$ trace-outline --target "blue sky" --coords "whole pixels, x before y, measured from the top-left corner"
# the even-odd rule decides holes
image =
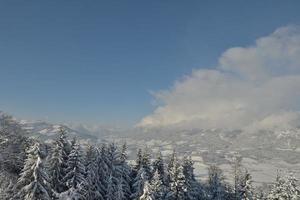
[[[47,119],[54,122],[70,121],[75,122],[109,124],[134,124],[154,110],[153,99],[151,92],[170,88],[175,81],[186,75],[191,73],[193,69],[212,68],[217,64],[220,54],[230,47],[237,46],[246,46],[253,43],[256,38],[272,33],[276,28],[292,24],[300,25],[300,2],[295,0],[281,1],[277,0],[253,1],[141,1],[13,1],[0,1],[0,109],[13,114],[21,118],[34,119]]]

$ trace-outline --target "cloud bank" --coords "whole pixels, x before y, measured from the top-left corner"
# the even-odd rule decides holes
[[[145,117],[139,122],[138,126],[145,127],[165,127],[194,128],[204,128],[249,129],[288,128],[300,126],[300,27],[296,26],[290,26],[277,29],[271,35],[257,39],[253,46],[228,48],[220,57],[218,66],[213,70],[202,69],[194,70],[190,75],[185,77],[181,80],[176,81],[171,89],[157,92],[153,95],[161,104],[155,109],[153,113]]]

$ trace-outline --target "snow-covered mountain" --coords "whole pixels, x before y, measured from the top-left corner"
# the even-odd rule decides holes
[[[76,129],[71,128],[67,125],[63,124],[54,124],[43,121],[36,121],[20,120],[19,122],[22,128],[23,129],[27,132],[29,136],[42,139],[45,140],[50,140],[56,137],[60,130],[63,129],[67,131],[70,137],[75,137],[81,140],[93,141],[93,142],[97,141],[98,137],[92,133],[87,130],[81,129],[76,130]]]

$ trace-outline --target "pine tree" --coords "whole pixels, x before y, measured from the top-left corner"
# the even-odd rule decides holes
[[[37,142],[32,148],[27,151],[27,158],[25,161],[24,167],[20,176],[17,183],[17,187],[19,190],[16,199],[20,198],[26,200],[50,200],[51,198],[51,188],[49,183],[49,179],[45,169],[43,165],[42,160],[40,156],[41,151],[40,153],[39,145]]]
[[[252,185],[252,178],[249,172],[246,170],[242,183],[240,187],[240,193],[239,197],[240,196],[242,200],[254,200],[255,198],[254,189]]]
[[[129,165],[128,165],[126,161],[128,156],[127,155],[127,147],[125,142],[122,147],[120,159],[120,164],[121,170],[120,168],[121,176],[121,177],[118,184],[118,189],[122,189],[122,193],[124,197],[124,199],[129,198],[131,193],[130,182],[131,184],[131,176],[130,178],[131,169]]]
[[[226,187],[224,183],[224,178],[223,173],[221,169],[215,166],[210,166],[209,169],[208,189],[208,196],[210,200],[222,200],[227,198],[225,198],[226,194]]]
[[[173,150],[173,152],[170,157],[167,165],[167,182],[168,186],[170,182],[170,173],[175,164],[176,160],[177,160],[177,156],[175,150]]]
[[[151,173],[152,169],[151,171],[151,166],[150,157],[151,159],[150,153],[148,148],[145,148],[143,152],[142,159],[142,160],[141,164],[144,169],[145,172],[145,176],[147,176],[147,178],[149,181],[152,175]]]
[[[133,172],[132,176],[134,177],[138,174],[137,173],[141,167],[142,165],[142,156],[143,158],[142,150],[140,149],[138,149],[136,157],[135,164],[132,171]]]
[[[292,174],[294,173],[290,173],[286,178],[285,185],[286,192],[288,197],[288,199],[292,200],[296,200],[300,199],[300,189],[298,185],[298,181],[296,177]]]
[[[139,171],[138,171],[136,176],[133,181],[132,188],[132,193],[130,197],[134,200],[138,200],[141,196],[143,193],[144,185],[147,180],[148,182],[148,177],[144,168],[142,167],[140,167]]]
[[[109,172],[110,172],[108,167],[107,165],[108,161],[107,156],[107,146],[104,144],[102,144],[100,148],[101,149],[97,148],[97,154],[96,161],[98,168],[98,180],[99,184],[98,185],[98,189],[102,197],[106,197],[107,189],[107,181],[109,176],[110,176]]]
[[[143,193],[144,186],[145,182],[150,180],[152,175],[151,173],[151,169],[150,154],[148,149],[146,148],[143,153],[139,148],[137,155],[136,164],[134,167],[132,176],[133,176],[132,186],[133,190],[133,194],[132,192],[131,197],[133,199],[139,199]]]
[[[112,174],[111,176],[110,174],[107,181],[107,189],[106,196],[106,200],[114,200],[115,197],[114,196],[116,190],[115,185],[113,178]]]
[[[107,164],[110,177],[111,188],[113,188],[113,196],[117,191],[117,186],[120,181],[122,182],[122,165],[120,157],[120,153],[117,148],[117,146],[113,143],[111,143],[108,148],[107,155]]]
[[[68,140],[67,139],[67,131],[62,128],[61,128],[59,132],[59,137],[57,141],[57,143],[60,147],[62,150],[62,155],[64,164],[65,163],[68,161],[68,155],[70,154],[71,150],[71,146]]]
[[[194,169],[193,164],[194,164],[190,156],[189,157],[185,156],[183,159],[183,172],[185,179],[185,187],[186,189],[185,196],[184,198],[188,200],[195,200],[201,198],[203,198],[204,194],[202,194],[201,190],[200,185],[196,180],[194,173]]]
[[[97,160],[98,155],[98,151],[97,150],[94,146],[90,145],[88,145],[86,156],[86,166],[85,164],[86,171],[86,175],[85,179],[86,179],[85,189],[87,193],[86,196],[87,199],[94,200],[99,200],[104,199],[103,195],[101,193],[101,186],[100,188],[101,183],[99,180],[99,173],[98,175],[99,168]]]
[[[297,180],[292,174],[290,174],[284,178],[278,173],[277,176],[276,181],[273,185],[271,190],[267,197],[268,200],[296,200],[300,199],[300,190],[298,185],[297,184],[298,181]]]
[[[164,199],[166,194],[165,195],[166,191],[166,187],[163,183],[161,179],[161,175],[159,173],[158,168],[154,173],[154,174],[150,183],[153,199],[158,200],[162,200]]]
[[[67,172],[67,167],[68,157],[70,153],[71,149],[70,143],[67,139],[67,133],[64,128],[60,128],[59,135],[59,136],[54,143],[54,147],[52,147],[52,151],[48,163],[47,167],[49,172],[50,182],[53,189],[57,192],[62,192],[68,189],[67,188],[67,187],[62,179],[64,178]]]
[[[85,182],[85,169],[83,156],[82,154],[80,145],[76,142],[75,142],[69,155],[68,161],[67,164],[67,173],[63,179],[63,180],[66,184],[66,185],[70,190],[72,188],[77,189],[78,186],[84,182]]]
[[[30,139],[24,136],[28,133],[23,130],[21,126],[11,116],[7,115],[0,111],[0,169],[4,170],[13,174],[20,174],[23,167],[24,160],[26,159],[26,154],[25,150],[29,145],[28,144]]]
[[[283,200],[287,199],[287,195],[285,189],[285,181],[278,172],[277,175],[275,183],[274,183],[270,192],[267,197],[268,200]]]
[[[51,186],[56,192],[62,192],[64,189],[64,185],[62,182],[62,181],[64,174],[64,170],[63,166],[64,164],[63,149],[61,145],[60,145],[58,141],[56,141],[52,150],[51,156],[48,162],[48,167],[49,175]]]
[[[240,200],[241,198],[241,186],[243,178],[242,177],[242,166],[241,161],[242,163],[242,157],[239,155],[235,155],[232,162],[233,169],[234,183],[234,189],[233,187],[234,196],[235,200]]]
[[[122,182],[119,182],[117,186],[117,191],[115,193],[115,200],[124,200],[128,199],[128,195],[124,192],[124,186]]]
[[[174,156],[174,160],[171,162],[173,162],[172,167],[169,168],[169,190],[167,196],[168,199],[176,200],[179,199],[184,199],[186,190],[186,181],[185,177],[183,173],[183,167],[178,161],[176,157],[177,156]]]
[[[122,146],[121,154],[120,158],[122,163],[123,161],[123,163],[126,162],[127,158],[128,158],[127,151],[127,146],[125,142]]]
[[[10,178],[12,177],[7,177],[7,176],[5,177],[1,177],[0,180],[1,180],[0,187],[0,199],[3,200],[10,200],[14,199],[15,189],[14,187],[15,181]],[[7,174],[1,174],[1,175],[2,176]]]
[[[140,200],[155,200],[155,198],[153,196],[153,191],[152,191],[150,183],[147,181],[145,181],[143,191],[143,193],[139,199]]]
[[[161,152],[159,150],[157,157],[154,161],[152,165],[153,167],[153,175],[156,170],[158,174],[160,179],[164,185],[165,183],[166,185],[166,179],[165,172],[164,163]]]

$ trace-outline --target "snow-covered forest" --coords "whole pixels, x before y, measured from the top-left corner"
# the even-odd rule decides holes
[[[0,200],[48,200],[52,199],[71,200],[125,200],[129,199],[136,200],[209,200],[300,200],[300,190],[298,180],[290,173],[279,173],[275,181],[266,188],[258,188],[253,183],[251,175],[247,170],[246,166],[242,166],[238,156],[233,163],[232,174],[233,183],[229,183],[219,167],[215,165],[210,166],[206,180],[197,180],[193,171],[193,161],[189,155],[177,156],[175,151],[167,157],[163,157],[161,153],[153,156],[147,148],[138,150],[134,162],[127,161],[126,144],[118,145],[113,143],[93,144],[82,144],[75,138],[69,138],[68,133],[62,129],[56,139],[50,144],[26,136],[26,132],[9,116],[2,116],[0,127],[0,167],[1,171],[0,182]]]

